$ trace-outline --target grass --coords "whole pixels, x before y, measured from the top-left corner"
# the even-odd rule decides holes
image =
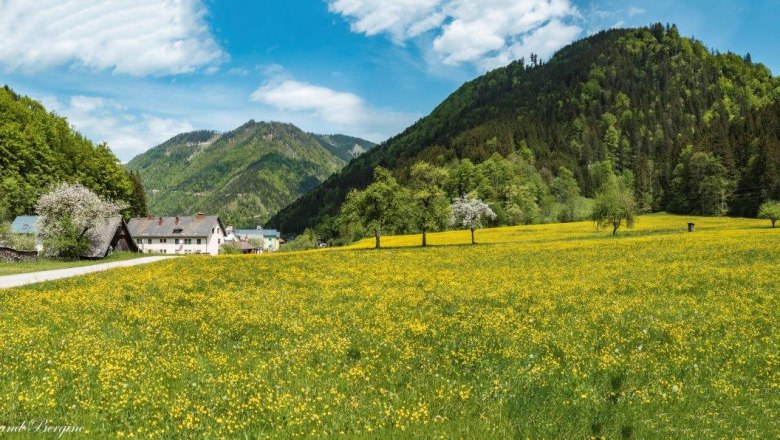
[[[222,437],[277,438],[342,435],[346,438],[632,438],[775,438],[780,436],[780,310],[777,264],[780,233],[763,220],[696,218],[697,233],[683,233],[689,218],[657,215],[641,217],[636,229],[613,236],[586,223],[478,230],[479,246],[466,245],[469,233],[461,231],[430,235],[435,247],[416,248],[419,237],[386,237],[387,250],[339,249],[256,256],[188,257],[0,292],[0,419],[7,424],[29,417],[46,417],[57,423],[84,426],[91,435],[141,438]]]
[[[0,276],[9,275],[68,268],[86,266],[109,262],[126,260],[150,255],[146,254],[140,254],[129,252],[117,252],[104,259],[98,260],[88,260],[66,261],[44,258],[40,258],[36,261],[26,262],[0,262]]]

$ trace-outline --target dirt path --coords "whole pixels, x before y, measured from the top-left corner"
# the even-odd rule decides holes
[[[145,257],[127,260],[71,268],[51,270],[19,274],[14,275],[0,276],[0,289],[21,286],[34,283],[73,277],[106,270],[119,267],[126,267],[155,262],[176,257],[170,256],[156,256],[152,257]]]

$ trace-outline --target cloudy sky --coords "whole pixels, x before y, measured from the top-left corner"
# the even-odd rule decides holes
[[[780,1],[694,0],[337,0],[238,1],[196,0],[0,0],[0,82],[43,102],[51,110],[67,117],[74,127],[95,141],[107,141],[123,162],[180,132],[196,129],[231,130],[249,119],[289,121],[306,130],[324,133],[346,133],[381,142],[428,113],[462,83],[486,71],[533,52],[546,59],[565,44],[606,28],[645,25],[653,22],[676,23],[683,35],[693,36],[720,51],[749,52],[775,72],[780,68],[780,54],[775,46],[780,30],[774,21],[780,14]]]

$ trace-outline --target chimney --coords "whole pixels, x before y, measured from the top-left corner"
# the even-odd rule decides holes
[[[158,225],[162,225],[163,223],[163,218],[161,217],[159,217],[158,221]]]
[[[202,220],[205,219],[205,214],[201,212],[198,212],[196,215],[196,219],[198,220]]]
[[[179,216],[177,215],[175,218],[175,225],[178,225],[180,220]]]

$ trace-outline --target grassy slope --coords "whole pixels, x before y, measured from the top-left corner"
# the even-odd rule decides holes
[[[642,216],[635,230],[612,237],[588,223],[507,228],[477,232],[482,245],[407,247],[382,250],[327,250],[277,255],[179,259],[0,293],[0,421],[33,415],[85,425],[93,433],[108,434],[135,431],[137,436],[232,436],[245,431],[251,437],[338,433],[361,437],[583,438],[591,435],[649,437],[777,437],[780,402],[780,303],[776,265],[780,233],[761,221],[738,219],[697,219],[697,233],[683,233],[688,217]],[[456,244],[469,240],[465,232],[431,234],[431,243]],[[386,244],[414,244],[419,237],[387,238]]]
[[[85,266],[129,259],[150,256],[147,254],[138,254],[130,252],[117,252],[105,259],[97,260],[62,261],[43,258],[33,262],[0,262],[0,276],[42,271]]]

